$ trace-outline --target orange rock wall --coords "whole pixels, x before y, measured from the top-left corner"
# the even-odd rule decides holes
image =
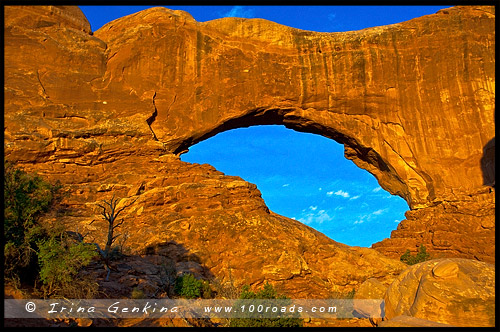
[[[203,23],[196,22],[188,14],[171,12],[163,8],[152,9],[111,22],[97,31],[95,36],[106,42],[108,59],[105,77],[106,84],[120,83],[123,90],[144,100],[155,98],[158,114],[151,126],[157,138],[172,152],[181,152],[192,144],[222,130],[259,123],[281,123],[294,129],[318,133],[337,140],[346,145],[346,156],[378,177],[384,188],[405,198],[412,208],[424,207],[438,201],[472,191],[484,184],[481,162],[485,146],[494,138],[495,37],[494,32],[494,13],[491,8],[459,7],[399,24],[343,33],[320,33],[298,30],[260,19],[244,19],[226,18]]]
[[[403,23],[343,33],[321,33],[298,30],[260,19],[226,18],[203,23],[197,22],[187,13],[155,7],[111,22],[92,34],[88,22],[78,8],[61,6],[37,7],[5,6],[5,106],[4,145],[6,158],[48,177],[61,180],[80,193],[69,200],[72,208],[82,212],[81,224],[92,219],[91,204],[111,193],[106,188],[123,188],[124,192],[140,186],[146,176],[155,177],[155,171],[143,165],[161,156],[167,157],[184,152],[193,144],[225,130],[259,124],[282,124],[292,129],[324,135],[344,144],[346,157],[376,176],[383,188],[406,199],[413,212],[400,226],[416,232],[393,231],[393,238],[376,246],[378,250],[396,257],[414,242],[415,234],[430,233],[421,237],[431,251],[490,261],[494,260],[494,193],[488,188],[494,183],[495,13],[492,7],[456,7]],[[486,204],[488,213],[460,212],[471,200]],[[465,219],[458,223],[444,204],[452,204]],[[166,196],[161,196],[156,206],[171,206]],[[460,239],[442,246],[449,233]],[[241,194],[239,201],[253,201],[254,190],[251,195]],[[155,187],[146,185],[143,193]],[[150,210],[151,217],[160,210]],[[205,213],[212,211],[209,203]]]

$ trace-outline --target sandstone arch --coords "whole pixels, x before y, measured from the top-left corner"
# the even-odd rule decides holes
[[[376,176],[385,189],[406,199],[412,209],[430,206],[449,197],[467,193],[482,185],[481,173],[470,171],[474,158],[478,166],[483,147],[494,134],[493,115],[494,93],[493,14],[470,7],[461,7],[399,24],[353,32],[328,34],[297,30],[259,19],[221,19],[199,24],[187,14],[156,8],[130,16],[103,26],[95,35],[107,43],[109,56],[106,70],[110,83],[121,82],[140,96],[154,92],[159,106],[157,119],[151,126],[168,151],[180,153],[190,145],[223,130],[255,124],[283,124],[290,128],[325,135],[346,145],[346,156]],[[154,59],[156,54],[166,52],[171,56]],[[154,45],[155,52],[141,46],[149,43]],[[130,27],[140,22],[140,33]],[[481,35],[484,42],[476,42],[476,35]]]
[[[346,157],[376,176],[383,188],[406,199],[411,210],[392,238],[375,247],[389,255],[398,255],[409,245],[426,244],[439,252],[492,261],[494,256],[494,194],[483,182],[481,167],[484,146],[494,138],[495,20],[494,7],[460,6],[398,24],[342,33],[321,33],[298,30],[263,20],[228,18],[203,23],[197,22],[187,13],[160,8],[154,8],[110,22],[91,35],[88,22],[73,9],[49,7],[5,7],[5,71],[5,158],[46,171],[69,164],[87,170],[100,180],[107,175],[95,169],[131,157],[149,160],[154,156],[168,156],[181,153],[192,144],[226,129],[264,123],[282,124],[292,129],[324,135],[344,144]]]
[[[228,130],[257,125],[282,125],[286,127],[297,131],[316,134],[324,136],[344,145],[345,149],[345,156],[353,160],[359,165],[368,165],[375,169],[374,173],[386,183],[386,188],[390,188],[392,194],[396,194],[404,198],[410,198],[407,188],[405,187],[392,166],[387,164],[384,160],[375,150],[361,146],[355,137],[349,137],[333,128],[309,121],[302,119],[295,119],[287,114],[294,112],[293,110],[279,109],[264,109],[251,112],[240,118],[232,119],[222,124],[218,127],[198,137],[192,137],[183,142],[174,152],[178,154],[185,153],[190,146],[209,138],[217,134]]]

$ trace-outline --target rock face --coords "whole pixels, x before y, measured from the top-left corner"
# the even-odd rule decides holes
[[[378,244],[376,249],[396,257],[420,241],[432,252],[494,262],[494,152],[495,16],[493,7],[457,7],[399,24],[343,33],[320,33],[298,30],[259,19],[226,18],[199,24],[187,13],[157,7],[110,22],[92,34],[87,20],[78,8],[62,6],[5,6],[5,109],[4,140],[5,158],[52,180],[61,180],[68,192],[63,205],[46,220],[57,219],[99,241],[104,235],[97,222],[89,224],[100,216],[94,204],[115,195],[129,206],[122,216],[128,220],[123,230],[132,251],[159,254],[168,246],[181,244],[194,260],[212,270],[220,279],[256,285],[267,279],[295,295],[317,297],[350,290],[367,278],[393,278],[405,266],[370,249],[344,246],[295,221],[269,212],[255,186],[235,177],[228,177],[209,166],[183,163],[178,158],[189,146],[227,129],[262,124],[281,124],[293,129],[324,135],[345,145],[345,156],[376,176],[383,188],[406,199],[412,210],[390,240]]]
[[[354,298],[355,300],[360,299],[383,299],[390,283],[384,284],[375,278],[370,278],[363,282],[356,291]],[[377,325],[381,321],[385,314],[382,307],[374,303],[354,302],[354,309],[359,317],[370,317],[374,313],[378,313],[377,318],[370,318],[370,323],[371,321],[373,325]],[[391,282],[394,280],[390,280]]]
[[[431,248],[427,251],[433,258],[448,257],[465,257],[493,263],[495,259],[495,249],[493,232],[495,228],[495,197],[490,188],[483,188],[459,201],[445,201],[435,206],[406,212],[406,217],[391,234],[391,238],[386,239],[371,246],[390,257],[399,258],[401,254],[401,248],[408,248],[414,256],[421,244],[425,244],[426,248]]]
[[[385,189],[406,199],[411,208],[422,208],[469,193],[484,184],[491,165],[481,172],[481,161],[485,148],[494,137],[494,13],[488,8],[460,7],[400,24],[346,33],[317,33],[293,29],[260,19],[222,19],[198,24],[188,14],[174,13],[162,8],[152,9],[111,22],[97,31],[94,35],[107,43],[107,65],[104,84],[120,83],[122,89],[152,103],[153,95],[156,101],[155,118],[151,125],[156,137],[170,152],[181,153],[191,145],[224,130],[255,124],[282,124],[296,130],[312,132],[332,138],[345,145],[347,157],[376,176]],[[152,50],[143,45],[155,45]]]
[[[118,242],[128,253],[155,256],[158,262],[174,261],[176,273],[189,272],[204,278],[216,277],[224,285],[232,284],[239,289],[244,283],[259,287],[266,281],[273,284],[280,291],[301,298],[324,298],[344,295],[369,278],[376,278],[383,282],[394,279],[407,266],[399,261],[388,258],[373,249],[347,246],[336,242],[300,222],[272,213],[266,206],[257,187],[236,177],[227,176],[208,165],[186,164],[174,156],[167,155],[147,162],[141,157],[131,156],[127,158],[128,166],[117,162],[102,165],[98,171],[93,168],[86,168],[87,173],[78,173],[78,167],[70,164],[44,164],[46,168],[37,168],[39,172],[67,182],[78,177],[86,179],[84,185],[73,184],[66,187],[69,195],[61,206],[46,217],[47,223],[62,219],[70,230],[86,234],[86,241],[104,244],[106,225],[94,203],[114,196],[123,198],[117,207],[128,206],[120,216],[126,220],[119,230],[122,235]],[[133,186],[121,183],[139,183]]]
[[[384,299],[385,305],[383,310],[366,303],[360,302],[354,307],[360,316],[368,317],[367,313],[380,309],[382,319],[370,319],[373,325],[382,327],[399,326],[411,326],[415,327],[434,326],[468,326],[473,327],[494,326],[495,320],[495,269],[494,265],[474,260],[450,258],[427,261],[408,267],[405,271],[391,281],[385,284],[376,279],[368,279],[360,285],[355,294],[355,299]]]
[[[482,327],[489,326],[495,326],[495,270],[494,265],[473,260],[461,259],[454,258],[433,260],[417,264],[406,270],[392,283],[385,294],[385,303],[386,317],[390,323],[393,318],[403,315],[449,325]]]

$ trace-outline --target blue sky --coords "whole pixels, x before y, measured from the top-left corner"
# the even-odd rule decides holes
[[[369,246],[373,243],[390,236],[390,232],[397,227],[398,222],[404,219],[404,214],[408,209],[407,203],[400,197],[391,195],[381,188],[373,175],[357,167],[354,163],[343,156],[343,146],[330,139],[318,135],[296,132],[281,126],[257,126],[224,132],[191,147],[189,152],[180,157],[184,161],[210,164],[226,174],[239,176],[248,181],[257,185],[266,203],[271,210],[282,215],[301,221],[337,241],[350,245]]]
[[[183,161],[210,164],[228,175],[236,175],[258,186],[267,205],[274,212],[301,221],[337,241],[350,245],[369,247],[374,243],[390,236],[390,232],[395,229],[408,209],[407,203],[400,197],[391,195],[379,186],[374,176],[343,157],[343,146],[322,136],[296,132],[281,126],[256,126],[227,131],[191,147],[189,152],[180,156]],[[377,26],[397,23],[433,13],[450,6],[172,6],[164,5],[168,8],[188,11],[197,21],[202,22],[224,17],[262,18],[299,29],[324,32],[336,32],[356,30]],[[95,31],[107,22],[154,6],[80,6]]]

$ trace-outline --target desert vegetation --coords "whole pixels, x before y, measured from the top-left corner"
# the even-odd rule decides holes
[[[293,314],[289,313],[281,317],[271,318],[266,318],[262,317],[258,318],[234,318],[230,320],[229,325],[231,327],[303,327],[303,319],[298,318]],[[239,299],[274,299],[291,300],[283,294],[279,294],[273,286],[266,282],[262,288],[256,291],[251,291],[249,286],[245,285],[242,287]]]
[[[426,252],[426,247],[422,244],[421,244],[418,249],[416,255],[411,255],[411,253],[409,249],[406,250],[404,254],[400,257],[400,260],[404,263],[408,265],[413,265],[431,259],[431,255]]]
[[[213,297],[213,292],[210,285],[208,281],[196,279],[193,274],[185,274],[176,278],[175,285],[175,293],[182,297],[190,299],[203,298],[207,299]]]
[[[35,174],[29,174],[7,162],[4,166],[4,267],[6,283],[10,284],[17,288],[22,286],[31,288],[35,294],[46,297],[92,298],[97,291],[98,286],[95,281],[87,277],[79,276],[80,270],[91,262],[96,253],[93,247],[74,241],[68,234],[61,225],[57,224],[46,227],[40,223],[41,216],[57,203],[60,197],[61,184],[52,184]]]
[[[94,298],[98,293],[99,285],[94,275],[80,273],[93,261],[102,261],[107,272],[105,280],[109,279],[111,262],[116,258],[114,254],[117,248],[114,244],[119,235],[114,231],[125,222],[117,217],[128,205],[119,206],[120,199],[114,197],[99,204],[102,216],[108,225],[107,240],[103,250],[97,243],[85,243],[85,236],[77,232],[67,231],[62,224],[54,223],[47,225],[40,222],[42,216],[52,208],[56,208],[62,197],[60,183],[52,184],[38,175],[28,173],[7,162],[4,169],[4,224],[5,228],[4,261],[6,282],[19,289],[29,289],[32,296],[39,296],[43,298]],[[173,289],[172,297],[194,299],[198,298],[287,299],[284,295],[279,294],[271,285],[266,283],[262,289],[252,292],[247,284],[238,290],[232,282],[224,285],[215,278],[211,280],[197,279],[193,274],[185,273],[169,280]],[[302,319],[288,318],[241,318],[228,320],[222,325],[229,326],[302,326]],[[138,299],[147,297],[143,291],[137,288],[132,288],[130,297]]]
[[[104,249],[101,249],[98,243],[94,243],[102,261],[107,272],[105,280],[108,281],[111,272],[110,265],[111,260],[120,253],[122,246],[114,246],[116,239],[122,234],[115,234],[116,229],[122,225],[125,221],[123,218],[118,221],[118,217],[122,211],[126,209],[131,204],[118,207],[121,200],[113,195],[113,197],[109,200],[104,200],[96,205],[101,209],[101,214],[108,225],[107,240]],[[78,233],[82,243],[84,238]]]

